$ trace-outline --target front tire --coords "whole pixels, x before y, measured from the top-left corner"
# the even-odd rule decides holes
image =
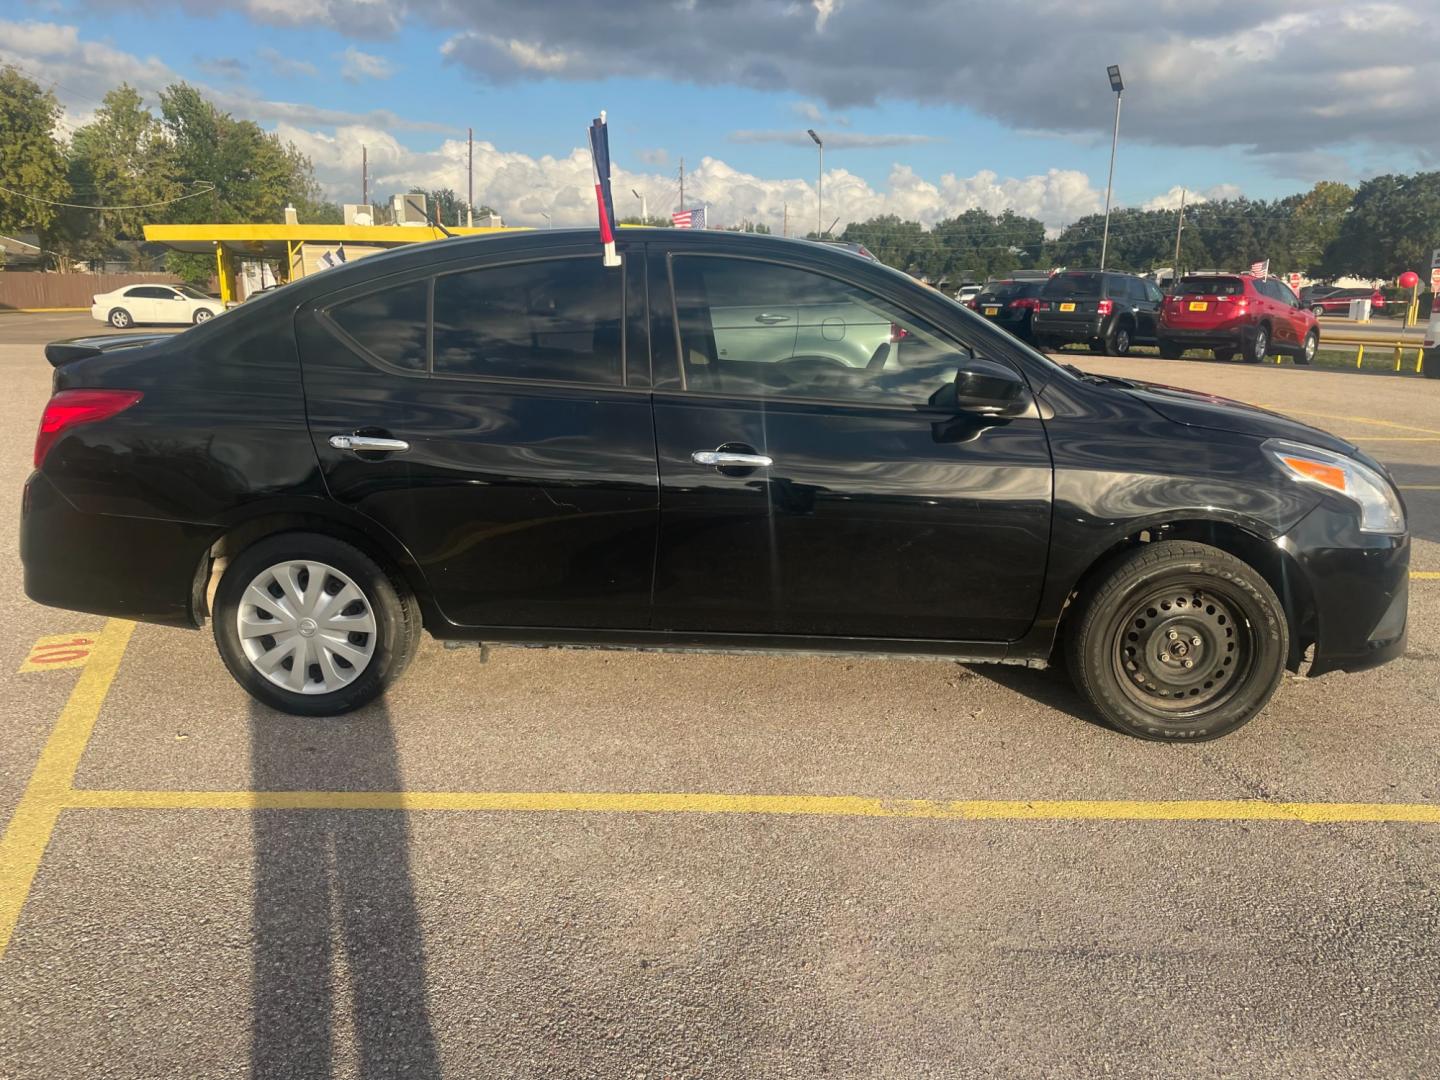
[[[1311,312],[1317,319],[1324,315],[1326,310],[1322,305],[1315,305],[1310,308]]]
[[[255,700],[281,711],[301,716],[329,716],[352,711],[376,699],[405,669],[417,649],[421,630],[417,605],[407,587],[350,544],[322,534],[296,532],[269,537],[247,548],[227,566],[216,593],[213,625],[218,651],[232,675]]]
[[[134,325],[134,320],[130,313],[124,308],[115,308],[109,312],[107,320],[110,325],[118,329],[125,329]]]
[[[1148,543],[1118,558],[1082,602],[1066,643],[1068,664],[1077,688],[1107,721],[1129,735],[1159,741],[1205,741],[1225,735],[1249,721],[1264,707],[1282,680],[1289,646],[1289,628],[1282,606],[1267,582],[1254,568],[1220,549],[1185,540]]]

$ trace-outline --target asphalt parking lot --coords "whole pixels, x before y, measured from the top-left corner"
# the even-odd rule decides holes
[[[335,720],[300,720],[255,707],[224,671],[209,636],[42,609],[24,598],[16,547],[19,497],[50,375],[38,343],[98,327],[84,316],[0,315],[0,487],[10,501],[0,520],[0,692],[6,728],[0,755],[0,1077],[594,1077],[1437,1076],[1440,1061],[1440,381],[1209,362],[1067,357],[1084,366],[1237,396],[1337,431],[1393,467],[1410,509],[1414,543],[1409,653],[1375,672],[1288,680],[1264,716],[1225,740],[1193,747],[1139,743],[1096,725],[1059,673],[932,663],[460,649],[429,643],[385,706]]]

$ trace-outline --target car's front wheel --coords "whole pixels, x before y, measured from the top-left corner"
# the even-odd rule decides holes
[[[241,553],[226,568],[215,596],[214,633],[220,654],[233,676],[247,692],[266,705],[296,715],[323,716],[347,712],[373,701],[404,671],[419,644],[420,620],[416,602],[407,588],[358,549],[333,537],[312,533],[287,533],[261,540]]]
[[[1066,643],[1070,670],[1078,688],[1106,720],[1124,732],[1149,740],[1202,741],[1217,738],[1241,726],[1261,710],[1282,680],[1289,644],[1289,626],[1280,602],[1264,578],[1249,565],[1216,547],[1185,541],[1160,541],[1143,545],[1116,560],[1082,601]]]
[[[1311,312],[1317,319],[1325,314],[1325,308],[1320,305],[1315,305],[1310,308]]]
[[[110,311],[107,320],[111,326],[120,329],[124,329],[133,325],[134,321],[130,313],[125,308],[115,308]]]

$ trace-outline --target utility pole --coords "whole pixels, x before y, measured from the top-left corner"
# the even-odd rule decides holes
[[[473,128],[467,128],[467,226],[473,227]]]
[[[788,201],[783,203],[782,232],[782,236],[788,238]]]
[[[367,147],[362,144],[362,205],[368,209],[370,203],[368,191],[368,154]]]
[[[1172,283],[1177,282],[1180,276],[1180,258],[1181,236],[1183,230],[1186,193],[1186,189],[1182,188],[1176,237],[1174,261],[1172,268]]]
[[[684,159],[682,155],[679,165],[679,205],[678,209],[682,212],[685,208],[684,185],[685,174],[684,176]]]
[[[1116,100],[1112,146],[1107,184],[1103,238],[1099,269],[1103,271],[1106,265],[1108,249],[1108,237],[1113,181],[1113,175],[1120,121],[1121,103],[1124,88],[1119,66],[1113,64],[1106,70]]]
[[[824,235],[822,227],[823,217],[823,139],[812,129],[807,129],[807,133],[817,146],[819,154],[819,166],[817,178],[817,239],[822,239]]]

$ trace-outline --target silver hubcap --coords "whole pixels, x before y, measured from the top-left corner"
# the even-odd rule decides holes
[[[212,317],[212,313],[210,311],[202,309],[196,313],[196,320],[201,322],[206,321]]]
[[[1317,341],[1315,337],[1311,336],[1306,339],[1304,350],[1304,355],[1307,360],[1312,359],[1317,349]]]
[[[309,560],[296,560],[280,563],[259,573],[244,591],[237,613],[237,630],[244,653],[256,670],[271,682],[296,694],[326,694],[344,687],[361,675],[373,659],[377,634],[376,620],[368,597],[349,577],[329,565]]]
[[[1262,360],[1265,358],[1268,346],[1268,339],[1264,331],[1260,331],[1257,335],[1254,352],[1255,357]]]

